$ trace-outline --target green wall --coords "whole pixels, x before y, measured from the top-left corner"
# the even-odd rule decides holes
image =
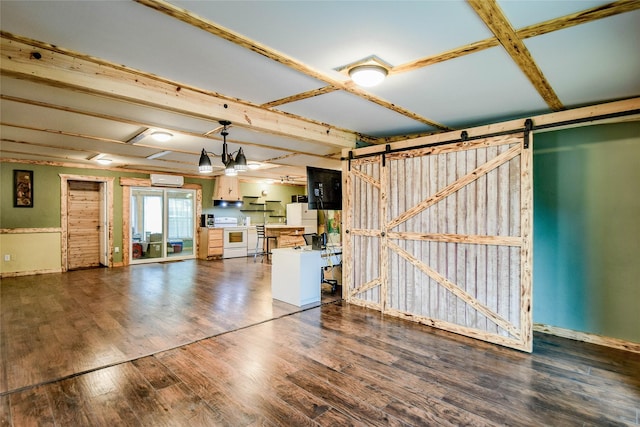
[[[122,188],[119,184],[119,177],[149,178],[149,174],[137,173],[130,173],[106,170],[36,165],[16,163],[0,163],[0,228],[52,228],[61,227],[60,219],[60,181],[59,174],[64,174],[109,177],[114,177],[114,201],[113,246],[122,248]],[[12,200],[13,169],[32,170],[34,174],[33,183],[33,195],[34,203],[32,208],[14,208]],[[214,182],[213,178],[203,179],[185,178],[185,182],[200,184],[210,200],[213,193]],[[113,263],[122,263],[122,250],[118,253],[113,253]]]
[[[536,134],[534,138],[534,255],[533,322],[636,342],[640,342],[640,221],[640,122],[591,126]]]
[[[64,168],[55,168],[47,166],[32,165],[15,163],[1,163],[0,168],[0,228],[53,228],[60,227],[60,180],[57,174],[71,172],[62,172]],[[13,208],[13,170],[33,170],[33,207],[27,208]]]
[[[5,162],[0,164],[0,228],[60,228],[60,181],[59,174],[81,175],[107,177],[114,177],[114,222],[113,227],[114,237],[113,246],[122,248],[122,188],[119,184],[119,177],[149,178],[149,174],[124,172],[105,170],[37,165]],[[305,186],[275,183],[271,184],[257,184],[240,182],[240,194],[246,195],[260,196],[263,190],[268,191],[267,200],[280,200],[282,204],[271,207],[285,210],[293,195],[306,194]],[[184,183],[201,184],[203,201],[202,212],[223,216],[242,217],[250,216],[254,224],[263,222],[263,215],[243,212],[236,208],[214,208],[212,200],[215,187],[215,178],[186,178]],[[34,171],[33,192],[34,203],[32,208],[14,208],[12,200],[13,169]],[[122,262],[122,250],[118,253],[113,253],[114,264]],[[279,222],[278,218],[267,218],[268,222]]]
[[[241,196],[256,196],[261,198],[261,202],[265,200],[272,200],[281,202],[279,203],[270,203],[268,207],[271,209],[281,211],[282,215],[286,215],[286,204],[291,203],[291,195],[302,195],[306,194],[306,186],[275,183],[271,184],[263,183],[248,183],[240,182],[239,187]],[[244,199],[244,204],[241,208],[231,207],[213,207],[213,186],[210,191],[205,192],[203,188],[203,213],[211,213],[216,216],[224,216],[242,218],[251,217],[251,224],[262,224],[265,220],[265,215],[261,213],[246,212],[253,208],[258,209],[260,207],[248,205],[251,199]],[[271,213],[267,213],[266,220],[267,223],[275,223],[284,222],[284,218],[271,217],[268,215],[277,215],[278,211]],[[262,197],[262,191],[266,191],[267,195]]]

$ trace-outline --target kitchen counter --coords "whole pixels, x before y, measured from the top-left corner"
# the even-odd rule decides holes
[[[282,248],[300,246],[305,246],[304,236],[303,238],[304,230],[304,226],[293,226],[282,224],[267,224],[265,227],[265,232],[266,236],[275,238],[276,244],[273,248]]]

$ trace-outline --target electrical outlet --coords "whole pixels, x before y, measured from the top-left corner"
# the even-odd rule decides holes
[[[115,253],[119,253],[120,252],[120,248],[118,247],[114,247],[114,251]]]
[[[11,261],[11,255],[9,254],[5,254],[4,257],[4,261]]]

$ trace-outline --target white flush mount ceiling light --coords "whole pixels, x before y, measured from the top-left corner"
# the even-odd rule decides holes
[[[381,59],[374,55],[373,55],[349,64],[336,68],[335,70],[349,76],[356,85],[363,87],[372,87],[382,83],[392,68],[392,66]]]
[[[379,65],[372,64],[370,65],[359,65],[354,67],[349,70],[349,75],[353,81],[355,83],[359,86],[366,87],[371,87],[379,85],[384,80],[388,73],[387,69]]]
[[[171,133],[162,131],[156,131],[151,134],[151,135],[156,141],[161,142],[166,142],[170,140],[173,136]]]

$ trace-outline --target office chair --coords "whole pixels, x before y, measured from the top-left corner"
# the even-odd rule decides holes
[[[305,243],[306,246],[312,245],[313,237],[316,234],[314,233],[306,233],[308,234],[303,234],[303,236]]]

